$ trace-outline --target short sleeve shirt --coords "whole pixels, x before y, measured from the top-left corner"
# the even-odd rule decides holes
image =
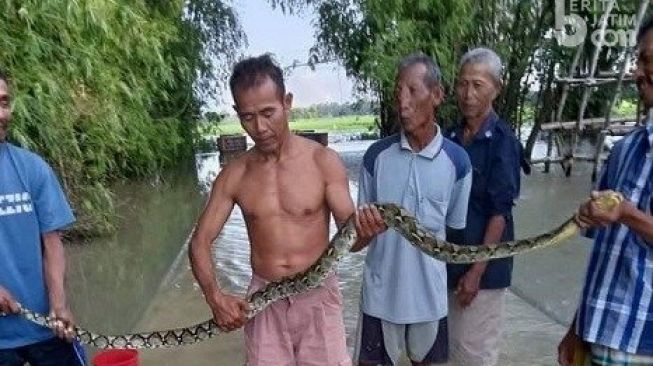
[[[49,313],[49,305],[43,270],[41,234],[65,228],[74,222],[74,216],[57,179],[52,170],[45,161],[35,154],[7,143],[0,143],[0,285],[8,290],[20,304],[32,310],[43,313]],[[52,331],[34,324],[16,316],[0,317],[0,349],[14,348],[38,342],[53,337]]]
[[[466,152],[446,138],[439,132],[422,151],[413,152],[404,134],[396,134],[372,144],[364,156],[360,174],[359,204],[370,202],[389,202],[399,204],[409,211],[428,229],[441,239],[445,238],[445,226],[460,229],[465,227],[469,193],[471,185],[471,166]],[[406,324],[438,320],[447,315],[446,276],[446,264],[428,256],[414,247],[394,230],[388,230],[375,238],[367,250],[362,288],[362,311],[366,314],[397,324]]]
[[[647,242],[645,238],[624,224],[616,223],[605,227],[600,227],[593,231],[594,243],[590,256],[577,316],[577,332],[585,341],[620,350],[627,353],[653,356],[653,243]],[[613,190],[619,192],[639,210],[650,215],[653,204],[653,122],[649,121],[647,125],[636,128],[614,146],[607,162],[604,166],[596,188],[600,190]]]

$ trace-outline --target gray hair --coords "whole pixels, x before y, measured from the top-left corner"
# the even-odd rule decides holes
[[[430,88],[441,86],[441,72],[436,62],[429,56],[420,52],[416,52],[402,58],[398,65],[398,73],[400,73],[406,69],[415,65],[420,64],[424,65],[427,70],[424,76],[424,83]]]
[[[480,47],[471,50],[465,53],[462,57],[459,64],[459,71],[467,64],[483,64],[488,66],[491,75],[500,86],[502,83],[502,63],[500,57],[491,49]]]

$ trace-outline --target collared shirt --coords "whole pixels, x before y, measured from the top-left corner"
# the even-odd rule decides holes
[[[57,179],[52,170],[45,161],[35,154],[7,143],[0,143],[0,285],[8,290],[16,300],[28,309],[47,314],[50,310],[43,269],[41,234],[61,229],[69,225],[74,221],[74,217]],[[14,348],[39,342],[54,337],[51,330],[37,325],[16,315],[0,317],[0,349]]]
[[[653,355],[653,243],[648,243],[640,236],[623,224],[614,224],[608,227],[596,230],[594,244],[590,257],[584,286],[577,316],[577,332],[585,341],[602,345],[630,353]],[[636,129],[615,145],[603,170],[597,188],[601,190],[610,189],[620,192],[640,210],[650,215],[651,211],[653,192],[653,121],[648,124]]]
[[[513,201],[519,195],[520,179],[520,144],[507,123],[502,120],[492,111],[472,140],[467,146],[463,145],[463,127],[461,126],[449,133],[450,138],[455,142],[464,147],[470,158],[473,169],[473,176],[469,207],[467,214],[467,225],[464,230],[462,244],[473,245],[479,245],[483,243],[489,218],[494,215],[501,215],[505,217],[506,225],[501,238],[502,242],[514,239],[514,224],[512,215]],[[510,287],[513,263],[513,259],[510,257],[489,261],[481,280],[480,285],[482,289],[492,289]],[[472,265],[466,264],[447,264],[449,289],[455,289],[460,279]]]
[[[445,226],[460,229],[465,226],[469,192],[471,185],[471,167],[465,150],[443,137],[440,129],[429,144],[419,152],[413,152],[404,134],[396,134],[372,144],[364,156],[360,174],[359,195],[359,204],[370,202],[390,202],[399,204],[415,215],[420,222],[440,239],[445,238]],[[394,230],[389,230],[375,237],[367,250],[362,288],[362,311],[366,314],[397,324],[407,324],[439,320],[447,315],[446,276],[445,264],[422,253]]]

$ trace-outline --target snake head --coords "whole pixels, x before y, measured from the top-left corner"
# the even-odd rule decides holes
[[[609,191],[604,191],[600,193],[598,197],[594,198],[593,199],[599,208],[605,211],[611,211],[622,203],[625,199],[622,193],[611,190],[607,190]]]

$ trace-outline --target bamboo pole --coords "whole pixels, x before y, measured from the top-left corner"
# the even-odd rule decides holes
[[[621,97],[622,86],[625,78],[627,68],[632,54],[634,50],[633,47],[626,47],[622,53],[623,61],[618,77],[616,89],[606,111],[606,115],[604,125],[604,131],[602,131],[597,142],[594,158],[592,174],[592,182],[596,181],[601,166],[602,160],[601,156],[607,133],[605,130],[611,125],[611,117],[612,111],[618,101]],[[635,23],[634,28],[638,29],[646,13],[650,0],[642,0],[638,11]],[[634,122],[639,123],[639,103],[638,101],[637,115]]]
[[[569,85],[564,83],[561,97],[556,114],[556,121],[561,121],[563,112],[565,106],[568,95],[569,89]],[[569,71],[570,78],[573,75],[575,70],[578,66],[579,61],[584,47],[584,40],[576,49]]]
[[[541,126],[541,130],[565,130],[574,129],[576,122],[572,121],[556,122],[558,121],[544,124]],[[598,127],[602,129],[607,127],[604,126],[605,117],[600,117],[596,118],[588,118],[583,120],[583,124],[587,127]],[[633,122],[637,122],[637,116],[630,116],[628,117],[624,117],[613,119],[611,124]]]
[[[621,79],[604,77],[606,78],[594,78],[588,77],[574,78],[568,77],[564,78],[562,77],[556,78],[556,83],[567,84],[573,84],[587,86],[595,86],[614,83],[623,83],[624,81],[633,82],[635,81],[631,74],[626,77],[625,74]]]
[[[571,170],[573,163],[574,152],[578,143],[583,126],[583,119],[584,115],[592,89],[592,87],[584,84],[583,89],[583,93],[580,106],[575,130],[572,137],[568,154],[569,159],[569,166],[564,170],[567,176],[571,175]],[[600,36],[598,41],[594,48],[594,52],[592,56],[591,65],[588,77],[593,78],[595,75],[599,57],[602,47],[608,22],[608,18],[615,4],[616,0],[610,0],[607,5],[601,20],[600,32]]]
[[[562,92],[558,106],[555,116],[555,121],[560,121],[562,118],[562,116],[567,99],[570,85],[565,83],[562,87]],[[569,69],[569,73],[570,77],[572,77],[578,65],[582,52],[584,45],[584,40],[576,49],[571,65]],[[552,131],[549,135],[547,141],[547,158],[550,159],[552,153],[554,141],[555,140],[556,147],[557,151],[557,155],[561,155],[561,147],[557,139],[554,138],[554,132]],[[550,171],[549,161],[545,162],[544,172],[547,173]]]
[[[606,118],[605,125],[606,129],[610,124],[611,112],[618,100],[621,96],[621,91],[623,82],[625,78],[627,66],[628,66],[630,58],[635,48],[632,47],[627,47],[624,51],[623,59],[623,63],[619,73],[616,89],[608,109],[606,112]],[[639,7],[636,20],[634,27],[637,30],[640,26],[646,13],[650,0],[642,0]]]
[[[564,84],[560,102],[559,107],[556,114],[556,121],[561,121],[562,116],[568,95],[570,86],[569,84]],[[583,41],[577,48],[572,60],[572,64],[570,68],[569,73],[570,77],[573,77],[574,73],[577,68],[580,61],[581,56],[583,52],[585,41]],[[559,138],[552,138],[555,143],[558,157],[562,155],[562,146]]]

